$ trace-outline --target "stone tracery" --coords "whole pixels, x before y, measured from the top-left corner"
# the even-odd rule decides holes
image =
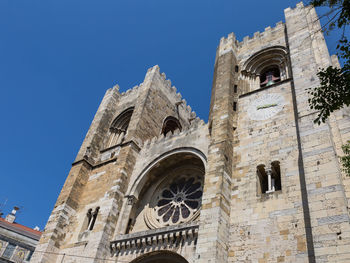
[[[169,176],[166,176],[164,180],[160,182],[151,198],[149,207],[146,209],[145,218],[146,224],[151,228],[155,228],[189,222],[195,219],[199,214],[201,204],[201,200],[203,192],[203,172],[195,167],[187,166],[183,166],[171,172]]]
[[[158,220],[166,224],[170,220],[174,224],[180,221],[185,221],[190,215],[192,213],[198,209],[200,204],[200,199],[202,196],[202,183],[192,176],[190,179],[182,178],[175,181],[163,190],[161,194],[158,198],[160,198],[155,209],[157,212]]]

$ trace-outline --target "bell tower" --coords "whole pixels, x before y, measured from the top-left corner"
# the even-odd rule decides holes
[[[124,93],[120,93],[118,85],[106,92],[83,142],[52,212],[38,246],[31,262],[76,262],[77,258],[69,255],[82,256],[77,262],[95,262],[110,255],[110,242],[113,238],[122,205],[126,198],[126,191],[139,153],[144,142],[161,135],[162,129],[175,131],[176,127],[172,124],[170,128],[163,127],[164,120],[169,116],[179,124],[182,129],[187,129],[190,125],[189,120],[193,120],[193,113],[187,107],[174,87],[171,87],[171,82],[165,78],[165,74],[160,74],[158,65],[148,70],[143,83]],[[127,229],[119,230],[123,233]]]

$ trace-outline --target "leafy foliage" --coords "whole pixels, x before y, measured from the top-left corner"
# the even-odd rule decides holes
[[[338,54],[344,61],[344,65],[342,69],[331,66],[321,69],[317,74],[320,80],[320,84],[318,87],[309,90],[309,104],[311,108],[319,111],[317,118],[313,121],[319,124],[326,121],[330,114],[332,112],[350,104],[350,44],[345,35],[346,28],[350,23],[350,0],[313,0],[309,3],[315,7],[320,6],[329,6],[330,12],[326,15],[335,14],[326,24],[327,28],[322,28],[326,31],[331,32],[336,26],[344,31],[337,45]],[[347,175],[350,176],[350,141],[341,147],[345,155],[340,158],[342,164]]]
[[[350,64],[349,60],[350,56],[350,50],[348,41],[344,38],[337,47],[341,52],[341,57],[347,60],[343,68],[340,69],[332,66],[320,70],[317,74],[320,80],[320,86],[309,90],[310,97],[309,102],[311,108],[319,111],[318,115],[314,122],[319,124],[326,121],[330,114],[330,113],[343,107],[350,105]]]
[[[350,44],[349,42],[343,32],[343,34],[337,45],[338,55],[345,60],[344,67],[340,69],[332,66],[320,70],[317,74],[320,80],[320,86],[309,90],[310,97],[309,102],[310,107],[319,111],[318,115],[314,122],[319,124],[326,121],[330,114],[332,112],[350,104]],[[328,22],[328,30],[332,30],[336,24],[338,28],[342,28],[345,33],[346,26],[350,24],[350,0],[314,0],[309,3],[315,6],[328,6],[332,9],[330,13],[335,12],[337,14]]]

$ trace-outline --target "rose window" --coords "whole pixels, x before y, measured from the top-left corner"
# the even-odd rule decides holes
[[[184,178],[172,183],[170,186],[163,190],[160,197],[156,207],[157,215],[165,223],[170,221],[174,224],[178,223],[179,221],[183,221],[191,215],[195,211],[199,208],[200,202],[202,195],[202,186],[201,182],[197,181],[192,177],[187,180]]]
[[[178,224],[181,223],[185,223],[195,219],[199,215],[199,211],[201,206],[201,200],[203,193],[203,185],[202,181],[203,177],[196,168],[188,170],[180,175],[176,173],[172,180],[167,178],[160,183],[153,195],[152,201],[148,210],[145,215],[146,222],[150,227],[154,228]]]

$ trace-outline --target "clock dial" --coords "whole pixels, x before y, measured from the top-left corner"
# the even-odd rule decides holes
[[[283,96],[277,93],[272,93],[268,94],[265,94],[260,97],[252,102],[250,106],[248,108],[248,115],[251,120],[266,120],[272,117],[282,110],[284,105],[285,105],[285,101]]]

